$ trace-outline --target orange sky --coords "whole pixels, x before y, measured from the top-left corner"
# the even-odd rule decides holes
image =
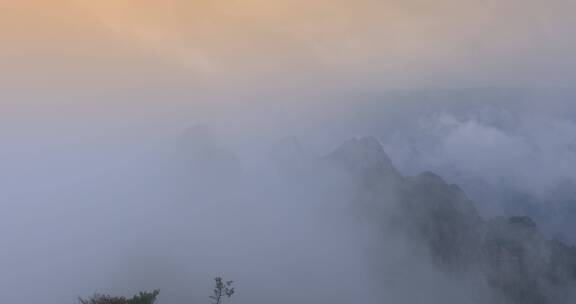
[[[98,82],[113,84],[132,81],[136,83],[162,81],[173,78],[186,81],[199,79],[212,82],[259,81],[298,81],[308,77],[341,81],[364,81],[377,85],[379,80],[391,86],[421,86],[445,83],[476,85],[512,85],[547,81],[540,76],[525,76],[542,72],[564,74],[574,66],[573,52],[575,44],[570,36],[574,23],[571,13],[576,8],[572,1],[557,0],[547,1],[491,0],[487,1],[361,0],[162,0],[25,0],[1,2],[0,33],[3,45],[0,51],[0,63],[5,67],[0,75],[2,80],[25,85],[32,83],[72,82],[93,85]]]
[[[515,87],[572,86],[576,77],[576,41],[574,37],[576,1],[560,0],[541,1],[531,0],[316,0],[0,0],[0,136],[12,137],[26,132],[32,138],[49,136],[45,134],[75,133],[79,139],[91,133],[95,137],[123,134],[147,136],[155,132],[175,134],[193,122],[204,122],[215,116],[225,121],[244,115],[240,125],[247,129],[262,130],[262,124],[253,123],[257,112],[274,123],[295,108],[311,117],[324,117],[337,106],[338,97],[345,96],[353,101],[358,91],[374,92],[388,89],[453,88],[488,86]]]

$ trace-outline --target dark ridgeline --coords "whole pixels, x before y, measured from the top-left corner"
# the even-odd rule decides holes
[[[323,159],[336,166],[348,175],[355,185],[354,203],[360,204],[375,218],[387,219],[381,228],[405,234],[426,248],[435,264],[443,271],[455,277],[472,273],[481,276],[497,297],[502,298],[507,302],[518,304],[552,304],[575,303],[576,279],[576,248],[561,241],[545,239],[532,219],[528,217],[519,217],[483,219],[476,210],[474,204],[458,186],[446,183],[440,176],[427,171],[414,177],[404,177],[395,169],[377,139],[366,137],[348,141]],[[393,204],[395,208],[381,208],[387,204]],[[377,212],[391,212],[394,214],[382,214]]]

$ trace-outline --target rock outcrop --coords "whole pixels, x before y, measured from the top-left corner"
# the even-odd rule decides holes
[[[457,185],[448,184],[439,176],[428,171],[414,177],[404,177],[396,169],[376,139],[367,137],[348,141],[325,158],[351,177],[356,190],[355,201],[364,205],[370,212],[393,211],[393,215],[381,214],[381,218],[392,222],[381,226],[384,230],[392,225],[400,233],[424,246],[439,270],[456,277],[472,274],[480,276],[493,291],[496,298],[503,299],[502,303],[525,304],[553,304],[576,303],[576,248],[560,241],[546,239],[531,218],[523,216],[483,219],[476,210],[475,205]],[[392,204],[395,208],[377,208],[384,204]]]

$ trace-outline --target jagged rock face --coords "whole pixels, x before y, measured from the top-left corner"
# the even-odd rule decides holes
[[[422,242],[427,245],[434,260],[447,269],[457,269],[467,267],[471,261],[477,258],[481,219],[473,204],[457,186],[448,184],[440,177],[430,172],[426,172],[414,177],[403,177],[394,166],[378,141],[371,137],[349,140],[327,157],[356,178],[357,186],[356,202],[368,207],[371,213],[378,210],[395,214],[380,214],[379,218],[392,218],[391,222],[384,225],[386,229],[392,229],[401,231]],[[382,204],[393,205],[393,208],[380,208]]]
[[[357,193],[355,200],[372,209],[376,213],[391,209],[378,209],[378,205],[390,204],[389,200],[393,197],[395,207],[393,216],[380,214],[380,218],[391,222],[382,225],[383,229],[393,228],[428,249],[433,261],[439,266],[439,270],[455,276],[470,274],[478,275],[491,287],[502,303],[525,304],[552,304],[575,303],[576,277],[576,249],[559,241],[547,241],[531,218],[525,217],[496,218],[485,221],[478,213],[473,204],[458,186],[446,183],[441,177],[429,171],[414,177],[404,177],[396,170],[376,139],[370,138],[349,140],[326,158],[355,178]]]
[[[470,267],[478,258],[478,243],[480,236],[481,219],[472,203],[461,190],[458,186],[448,184],[440,177],[430,172],[425,172],[413,178],[406,178],[402,191],[400,207],[403,212],[404,218],[407,223],[407,229],[412,236],[426,243],[434,260],[450,271],[459,271]]]
[[[324,160],[336,166],[358,182],[358,186],[377,192],[387,191],[390,192],[394,190],[403,182],[403,178],[394,166],[378,141],[372,137],[364,137],[359,139],[354,138],[346,142],[326,157],[325,156]]]
[[[350,196],[348,199],[353,201],[355,206],[362,210],[364,215],[376,220],[387,214],[397,219],[398,215],[390,213],[396,210],[395,206],[398,202],[399,189],[405,180],[396,169],[378,141],[372,137],[364,137],[359,139],[355,138],[347,141],[325,157],[320,160],[323,170],[319,172],[331,172],[330,169],[335,169],[335,175],[341,178],[340,185],[347,188]]]
[[[541,289],[546,287],[541,285],[547,283],[541,279],[546,267],[545,262],[547,253],[546,243],[540,238],[532,221],[528,218],[514,217],[516,218],[496,218],[489,221],[485,228],[486,232],[482,244],[486,275],[489,283],[501,293],[511,299],[513,303],[550,303],[545,296],[548,292]]]
[[[495,218],[487,222],[485,226],[485,235],[482,242],[484,269],[488,281],[496,290],[510,299],[512,303],[571,303],[574,298],[573,292],[576,287],[576,252],[574,248],[558,241],[549,241],[544,238],[531,218],[522,216],[506,218],[502,217]]]
[[[359,174],[368,173],[365,171],[368,171],[400,178],[400,174],[393,165],[391,161],[384,151],[378,140],[372,137],[364,137],[359,139],[354,138],[346,142],[330,154],[327,158],[342,166],[346,169],[354,173]]]

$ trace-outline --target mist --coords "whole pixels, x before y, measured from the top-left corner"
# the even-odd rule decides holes
[[[433,303],[564,304],[575,300],[576,282],[576,207],[576,92],[570,87],[574,81],[573,3],[569,1],[437,1],[432,5],[423,1],[218,1],[56,1],[1,4],[0,96],[0,290],[4,303],[72,303],[96,293],[127,296],[160,288],[159,304],[207,303],[217,275],[233,281],[237,291],[229,303]]]
[[[3,131],[2,209],[3,243],[3,295],[12,303],[39,301],[72,303],[76,297],[94,293],[133,294],[141,290],[161,289],[160,303],[201,303],[207,300],[213,276],[221,275],[236,281],[238,290],[234,302],[314,302],[395,301],[399,303],[424,303],[432,297],[450,303],[482,303],[491,297],[490,289],[475,274],[461,281],[439,270],[423,247],[411,237],[380,227],[394,211],[397,199],[389,194],[380,198],[387,203],[367,217],[358,201],[354,180],[341,175],[335,167],[314,164],[349,139],[367,134],[376,136],[401,174],[416,175],[424,171],[435,171],[450,182],[461,185],[484,216],[513,215],[533,215],[550,236],[563,235],[570,240],[572,212],[567,214],[558,205],[574,199],[573,192],[562,192],[564,202],[554,201],[556,189],[573,180],[574,124],[569,115],[571,94],[563,93],[554,99],[559,110],[537,111],[539,97],[552,95],[527,91],[486,89],[456,91],[410,91],[331,96],[310,95],[316,99],[313,105],[302,103],[287,107],[266,107],[264,102],[231,110],[187,105],[185,113],[141,111],[130,117],[121,112],[111,115],[64,120],[40,115],[48,124],[8,123],[15,131]],[[506,191],[525,194],[538,199],[510,203],[506,198]],[[556,211],[537,216],[553,203]],[[331,103],[330,112],[321,109]],[[483,97],[496,99],[485,103]],[[174,121],[164,120],[173,114]]]
[[[207,301],[213,277],[220,275],[236,280],[239,292],[235,301],[249,303],[274,298],[276,302],[301,302],[326,300],[345,303],[365,294],[362,282],[367,280],[362,252],[347,224],[341,207],[329,203],[322,191],[282,179],[269,159],[267,149],[261,149],[274,139],[269,132],[260,144],[251,135],[253,130],[186,138],[186,128],[174,128],[172,134],[135,134],[124,130],[138,127],[128,123],[109,121],[105,129],[99,130],[100,122],[73,121],[29,128],[4,135],[2,156],[4,168],[1,178],[4,185],[2,211],[3,270],[2,291],[6,300],[15,303],[39,301],[72,303],[77,297],[95,293],[132,294],[141,290],[162,289],[161,303],[199,303]],[[216,152],[214,159],[194,159],[194,150],[203,148],[224,150],[220,159]],[[358,286],[334,293],[335,286]],[[229,129],[229,123],[221,129],[216,122],[214,133]],[[238,126],[241,122],[236,120],[231,126]]]

